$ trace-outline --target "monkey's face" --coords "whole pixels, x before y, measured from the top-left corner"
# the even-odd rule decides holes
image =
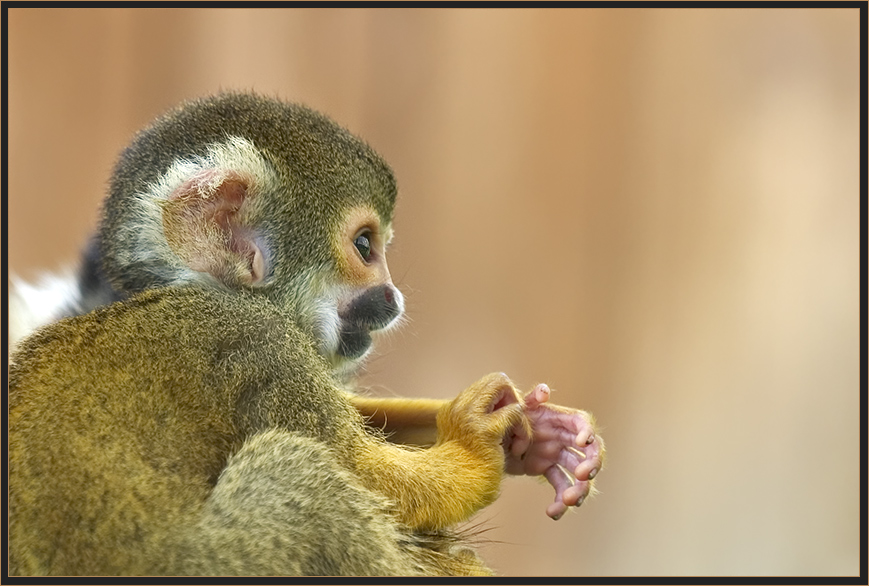
[[[374,210],[366,206],[358,206],[350,210],[341,221],[332,241],[339,285],[333,289],[334,301],[334,313],[319,323],[323,353],[336,367],[343,368],[351,367],[368,353],[372,345],[372,333],[385,330],[396,324],[404,309],[403,295],[392,283],[386,259],[386,247],[392,236],[391,227],[383,224]]]
[[[293,316],[301,328],[312,334],[323,356],[339,371],[347,372],[371,350],[372,334],[394,325],[403,311],[403,297],[391,282],[385,254],[396,197],[395,180],[389,167],[369,146],[327,118],[307,108],[249,94],[230,93],[189,103],[155,122],[125,150],[114,173],[101,228],[104,271],[118,291],[129,293],[152,287],[196,283],[265,295]]]

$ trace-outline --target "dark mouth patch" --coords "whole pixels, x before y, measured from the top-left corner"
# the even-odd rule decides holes
[[[389,283],[375,287],[369,288],[351,301],[345,310],[339,313],[342,325],[340,335],[338,354],[347,358],[357,358],[363,355],[371,345],[372,341],[370,332],[384,328],[398,317],[400,310],[393,287]]]
[[[372,339],[368,330],[361,327],[350,325],[344,325],[341,330],[338,350],[338,354],[346,358],[354,359],[362,356],[368,350],[372,343]]]

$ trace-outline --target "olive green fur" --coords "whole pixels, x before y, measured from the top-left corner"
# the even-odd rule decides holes
[[[290,317],[260,296],[191,287],[153,290],[85,315],[59,321],[26,340],[11,361],[9,385],[9,574],[422,574],[462,572],[462,564],[481,572],[475,555],[442,539],[434,549],[394,523],[389,501],[362,487],[347,464],[363,430],[361,419],[331,377],[328,366]]]

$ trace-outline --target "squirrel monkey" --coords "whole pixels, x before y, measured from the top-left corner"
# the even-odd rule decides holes
[[[230,93],[185,104],[145,129],[122,154],[110,184],[99,235],[83,266],[77,315],[46,326],[22,342],[9,361],[9,567],[12,574],[485,574],[490,572],[448,529],[496,499],[503,472],[546,476],[557,492],[547,512],[555,519],[585,498],[602,463],[603,444],[588,413],[548,405],[548,388],[541,384],[523,398],[504,374],[487,375],[450,401],[361,398],[347,392],[347,383],[372,346],[372,333],[392,326],[403,312],[403,298],[391,281],[385,258],[397,189],[390,169],[367,145],[325,117],[303,107],[249,94]],[[388,443],[373,427],[435,429],[427,450]]]

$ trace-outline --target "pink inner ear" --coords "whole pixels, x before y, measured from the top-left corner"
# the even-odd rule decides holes
[[[208,273],[230,286],[243,285],[256,285],[264,279],[266,270],[264,256],[257,243],[256,233],[252,226],[244,225],[244,208],[250,196],[248,178],[234,171],[223,169],[206,169],[192,176],[170,195],[164,210],[163,223],[168,242],[175,252],[192,270]]]

